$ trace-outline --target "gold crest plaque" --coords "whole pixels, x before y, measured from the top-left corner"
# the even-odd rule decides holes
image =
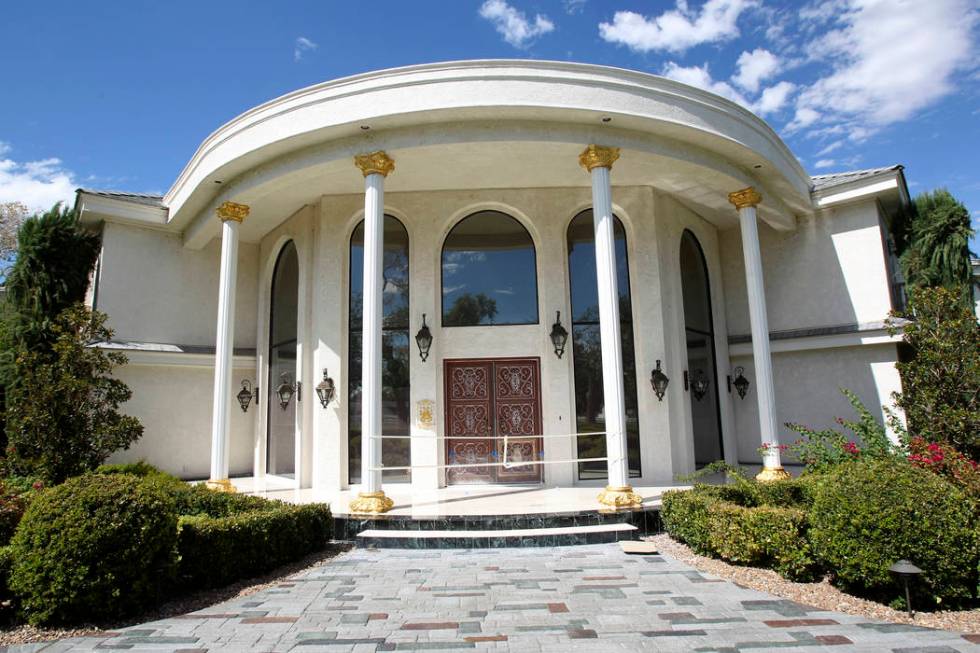
[[[425,399],[417,402],[417,427],[425,429],[432,429],[434,426],[434,415],[435,407],[433,401]]]

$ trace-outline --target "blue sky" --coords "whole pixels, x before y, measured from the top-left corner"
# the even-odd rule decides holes
[[[667,76],[706,88],[746,105],[770,121],[812,174],[904,163],[912,193],[944,185],[967,204],[980,227],[980,60],[977,56],[980,6],[976,0],[823,0],[675,0],[636,2],[628,0],[473,0],[362,3],[325,1],[55,2],[11,0],[0,11],[0,202],[20,200],[35,208],[69,197],[76,186],[164,193],[203,138],[227,120],[261,102],[302,86],[359,72],[423,62],[470,58],[527,58],[578,61],[629,68]]]

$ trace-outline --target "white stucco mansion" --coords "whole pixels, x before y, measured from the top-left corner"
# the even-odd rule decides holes
[[[882,323],[902,299],[901,279],[889,243],[890,219],[909,199],[901,166],[811,177],[767,123],[727,99],[650,74],[591,65],[530,61],[463,61],[385,70],[318,84],[267,102],[226,123],[204,141],[164,197],[80,189],[76,200],[83,222],[102,231],[102,251],[90,293],[91,304],[108,314],[117,338],[104,346],[126,350],[130,363],[117,372],[135,392],[126,410],[143,421],[146,435],[118,460],[144,459],[185,478],[206,478],[220,488],[240,477],[273,477],[328,492],[357,488],[356,511],[384,511],[384,483],[407,483],[419,490],[458,484],[596,485],[608,505],[635,502],[630,486],[662,484],[715,459],[759,465],[769,477],[782,471],[778,447],[762,445],[795,440],[785,421],[823,427],[851,411],[838,387],[850,388],[875,409],[899,389],[896,342]]]

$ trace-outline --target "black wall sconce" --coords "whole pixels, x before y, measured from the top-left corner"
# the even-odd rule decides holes
[[[556,356],[561,359],[565,351],[565,348],[568,337],[568,332],[563,326],[560,321],[560,311],[556,311],[556,320],[552,327],[549,337],[553,345]]]
[[[701,401],[707,393],[710,383],[702,370],[699,369],[694,372],[693,378],[690,383],[692,394],[697,401]]]
[[[669,379],[661,369],[661,360],[656,360],[656,367],[651,374],[651,385],[659,401],[662,401],[664,395],[669,383]]]
[[[259,399],[259,389],[257,385],[253,392],[251,382],[244,378],[241,383],[241,388],[239,392],[236,396],[237,401],[238,401],[243,412],[246,412],[253,397],[256,405],[258,405]]]
[[[336,391],[335,382],[328,375],[328,371],[325,367],[323,370],[323,379],[315,388],[317,395],[323,408],[327,408],[336,396]]]
[[[734,368],[733,372],[735,376],[734,381],[732,382],[740,398],[744,400],[748,390],[750,383],[744,376],[744,369],[741,365]]]
[[[302,400],[301,389],[301,382],[292,383],[290,374],[284,371],[280,376],[280,383],[276,390],[276,393],[279,399],[280,407],[285,411],[291,399],[295,393],[298,402]]]
[[[431,332],[426,323],[426,314],[423,314],[423,324],[417,333],[415,337],[419,350],[421,361],[424,362],[427,360],[433,339]]]

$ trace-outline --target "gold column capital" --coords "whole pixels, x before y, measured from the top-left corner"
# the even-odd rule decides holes
[[[733,192],[729,193],[728,198],[729,202],[733,204],[738,209],[753,207],[762,202],[762,197],[752,186]]]
[[[249,215],[250,209],[248,205],[228,201],[224,201],[216,210],[216,216],[223,222],[230,220],[240,223]]]
[[[633,490],[631,486],[627,485],[625,486],[608,486],[599,494],[598,499],[599,503],[605,506],[610,507],[615,509],[641,506],[643,500],[641,496]]]
[[[380,514],[389,511],[394,505],[392,500],[386,496],[383,491],[369,493],[361,493],[355,498],[350,501],[349,506],[350,513],[365,514]]]
[[[579,162],[581,166],[590,172],[595,168],[607,168],[611,169],[613,164],[620,157],[620,149],[617,147],[611,147],[589,144],[579,157]]]
[[[360,169],[365,177],[371,174],[380,174],[385,177],[395,169],[395,161],[384,152],[379,150],[371,153],[355,155],[354,159],[355,165]]]

